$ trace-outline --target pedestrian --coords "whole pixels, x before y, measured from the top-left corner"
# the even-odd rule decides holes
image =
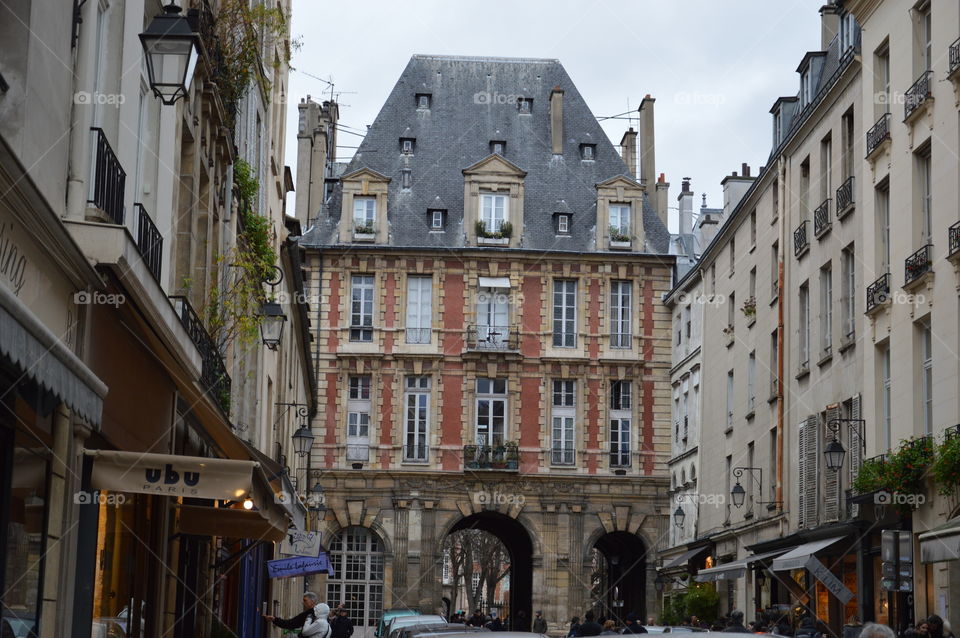
[[[896,637],[892,629],[885,625],[867,622],[869,623],[864,624],[860,634],[860,638],[896,638]]]
[[[584,618],[585,620],[580,626],[578,636],[583,637],[595,636],[600,635],[603,630],[602,626],[596,622],[594,610],[588,610],[585,614]]]
[[[532,628],[533,633],[546,634],[548,630],[548,626],[546,621],[543,617],[543,612],[539,610],[535,613],[535,617]]]
[[[815,623],[815,619],[808,615],[802,618],[799,626],[795,634],[795,638],[822,638],[823,634],[816,629]]]
[[[568,633],[566,638],[577,638],[580,634],[580,618],[577,616],[575,616],[571,619]]]
[[[793,628],[787,616],[781,616],[776,623],[775,633],[781,636],[789,637],[793,637]]]
[[[858,614],[852,614],[848,619],[847,623],[844,626],[842,632],[842,638],[858,638],[863,628],[863,624],[861,623]]]
[[[300,636],[304,638],[330,638],[330,626],[327,618],[330,612],[329,606],[323,603],[318,603],[318,596],[312,592],[305,592],[302,601],[304,611],[290,619],[286,620],[269,615],[263,616],[266,621],[281,629],[300,630]]]
[[[491,613],[491,618],[490,622],[485,625],[491,631],[499,632],[505,630],[503,623],[495,611]]]
[[[751,631],[746,628],[743,623],[744,613],[738,610],[733,610],[730,615],[730,623],[721,631],[728,633],[751,633]]]
[[[602,626],[602,630],[600,635],[617,635],[618,633],[616,630],[616,625],[615,620],[609,619],[604,622]]]
[[[354,632],[354,628],[352,622],[349,618],[346,609],[341,605],[338,606],[336,615],[330,623],[331,633],[331,638],[350,638]]]
[[[521,609],[516,612],[515,619],[512,629],[515,631],[525,632],[530,630],[530,623],[525,611]]]
[[[484,617],[480,609],[476,609],[471,617],[467,622],[468,625],[475,627],[484,627],[485,623]]]
[[[928,638],[953,638],[953,634],[946,628],[946,624],[943,618],[935,614],[930,616],[926,620]]]
[[[625,627],[621,633],[627,634],[648,633],[645,627],[639,623],[639,615],[633,612],[627,614]]]

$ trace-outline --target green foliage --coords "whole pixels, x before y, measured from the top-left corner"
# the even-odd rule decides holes
[[[660,624],[666,626],[678,625],[684,622],[685,604],[684,600],[685,598],[685,593],[679,593],[671,596],[665,597],[662,611],[660,619]]]
[[[946,438],[942,444],[938,447],[935,460],[932,466],[932,475],[935,481],[939,486],[939,492],[943,495],[952,495],[960,484],[960,436],[955,434]]]
[[[609,230],[610,241],[623,242],[628,242],[632,240],[629,235],[622,233],[618,227],[611,225],[608,230]]]
[[[902,494],[917,494],[923,491],[926,474],[934,460],[934,447],[931,438],[903,440],[898,450],[889,454],[883,459],[871,459],[862,464],[852,486],[860,494],[882,490]]]
[[[481,238],[492,238],[499,239],[512,237],[513,229],[512,223],[506,221],[502,223],[499,231],[493,232],[487,231],[486,224],[483,220],[477,220],[475,227],[477,236]]]
[[[860,494],[865,494],[886,488],[886,477],[885,464],[882,459],[869,459],[861,465],[852,484],[853,489]]]
[[[692,616],[696,616],[702,621],[709,622],[713,622],[717,617],[719,606],[719,596],[713,583],[694,583],[689,588],[685,597],[685,610],[684,619]]]

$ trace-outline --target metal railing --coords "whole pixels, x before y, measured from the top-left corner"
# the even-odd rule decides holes
[[[866,288],[866,311],[869,312],[886,302],[890,296],[890,285],[889,281],[890,277],[890,273],[885,273]]]
[[[405,329],[405,340],[407,344],[427,344],[431,343],[432,333],[432,328],[413,328],[409,327]]]
[[[125,179],[126,175],[103,130],[99,128],[92,127],[94,145],[91,188],[89,202],[103,211],[113,223],[120,225],[124,224],[124,207]]]
[[[155,279],[159,282],[161,275],[163,238],[144,206],[140,203],[135,203],[134,207],[137,214],[136,245],[144,263]]]
[[[346,444],[346,461],[363,462],[368,461],[370,448],[369,444]]]
[[[960,437],[960,424],[957,425],[946,427],[943,433],[944,441],[950,440],[954,438]]]
[[[914,83],[904,94],[904,119],[908,119],[931,94],[931,85],[932,71],[928,70],[923,72],[919,78]]]
[[[468,328],[466,337],[468,349],[484,351],[513,351],[519,348],[519,335],[516,327],[506,326],[491,326],[473,325]]]
[[[502,470],[517,471],[519,467],[519,454],[517,446],[513,444],[504,444],[502,445],[468,445],[463,447],[463,461],[465,470]]]
[[[932,269],[932,261],[931,257],[932,251],[932,244],[927,244],[905,259],[905,285],[914,282]]]
[[[815,209],[813,213],[814,221],[814,233],[817,238],[829,231],[832,226],[832,221],[829,210],[831,200],[828,198]]]
[[[957,222],[948,228],[949,251],[947,255],[952,256],[960,252],[960,222]]]
[[[225,413],[229,414],[232,380],[227,372],[225,364],[217,346],[207,332],[203,324],[186,297],[180,296],[174,296],[170,298],[179,319],[201,356],[202,365],[200,381],[211,397],[221,408]]]
[[[632,344],[632,333],[610,333],[610,346],[613,348],[618,348],[629,349]]]
[[[403,461],[408,462],[427,462],[429,459],[429,447],[425,444],[418,444],[416,445],[407,445],[403,446]]]
[[[952,75],[960,66],[960,37],[949,47],[949,74]]]
[[[866,156],[868,157],[880,146],[882,142],[889,138],[890,134],[889,121],[890,123],[890,113],[888,112],[883,114],[873,126],[867,131],[866,138]]]
[[[808,228],[809,221],[803,220],[794,232],[793,236],[795,256],[800,257],[806,250],[809,247]]]
[[[632,455],[629,445],[613,443],[611,443],[609,455],[609,464],[611,468],[619,469],[623,469],[632,467]]]
[[[839,217],[851,206],[855,203],[854,176],[850,176],[836,191],[836,214]]]
[[[570,466],[575,464],[575,450],[572,442],[561,445],[556,443],[551,449],[551,464],[554,465]]]

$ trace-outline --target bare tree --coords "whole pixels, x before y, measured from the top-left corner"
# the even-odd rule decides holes
[[[489,603],[494,602],[497,585],[509,574],[510,568],[509,554],[501,541],[490,533],[473,529],[457,531],[445,538],[443,548],[450,555],[450,576],[452,585],[451,600],[451,608],[456,610],[461,586],[466,596],[469,610],[481,608],[484,602]]]

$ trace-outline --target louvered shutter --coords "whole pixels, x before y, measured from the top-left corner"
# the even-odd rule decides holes
[[[862,450],[865,443],[858,438],[866,433],[860,429],[860,424],[851,424],[853,429],[848,428],[849,436],[848,452],[849,464],[849,486],[852,490],[853,483],[857,476],[864,459]],[[861,396],[858,394],[851,398],[850,418],[856,420],[861,419]],[[850,509],[850,516],[855,519],[858,515],[859,505],[853,504]]]
[[[799,446],[798,501],[799,507],[798,526],[802,528],[811,528],[817,526],[818,441],[817,416],[809,416],[801,423],[799,429]]]
[[[831,470],[827,468],[823,472],[824,486],[824,501],[823,516],[824,522],[833,522],[839,520],[840,508],[840,470]],[[833,434],[827,427],[827,423],[842,416],[838,405],[827,409],[826,417],[821,430],[821,440],[825,446],[827,441],[832,440]],[[836,435],[842,438],[843,424],[838,424],[841,426]]]
[[[806,452],[807,446],[808,432],[805,420],[800,423],[798,429],[799,447],[797,479],[798,495],[798,528],[805,528],[806,522],[805,518],[808,487],[806,483],[806,471],[807,457]]]

